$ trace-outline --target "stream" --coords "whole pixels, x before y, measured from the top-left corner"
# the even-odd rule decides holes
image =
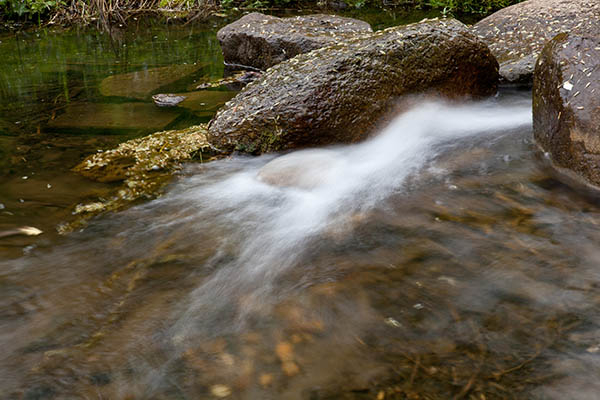
[[[159,129],[172,129],[208,120],[234,89],[207,90],[193,107],[170,109],[168,117],[159,120],[147,95],[159,92],[189,92],[199,83],[223,77],[222,61],[213,26],[142,26],[123,32],[120,39],[92,32],[40,32],[0,35],[4,68],[0,73],[0,229],[30,224],[45,231],[40,237],[0,237],[0,399],[537,399],[598,399],[600,366],[600,206],[597,196],[565,185],[547,167],[532,140],[530,91],[503,88],[495,98],[466,104],[422,99],[364,143],[252,157],[239,155],[208,163],[190,163],[174,179],[163,196],[92,220],[84,229],[60,236],[54,227],[69,218],[73,204],[109,191],[113,185],[89,182],[69,170],[86,155]],[[123,94],[110,94],[110,81],[144,70],[150,86],[143,94],[139,85]],[[179,79],[158,82],[164,74],[147,72],[175,66],[185,71]],[[131,123],[132,115],[145,121],[157,119],[157,129]],[[115,110],[132,106],[131,114],[122,119]],[[100,123],[87,115],[115,116]]]

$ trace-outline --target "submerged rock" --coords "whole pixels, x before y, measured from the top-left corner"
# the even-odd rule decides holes
[[[193,112],[198,116],[205,117],[212,117],[216,111],[220,108],[229,100],[237,94],[237,91],[213,90],[201,90],[197,91],[175,94],[159,94],[152,96],[154,102],[157,106],[162,108],[177,107],[185,108]]]
[[[48,127],[52,129],[69,130],[87,130],[91,129],[98,130],[137,130],[154,131],[164,129],[178,117],[179,113],[174,110],[159,110],[151,104],[143,103],[135,103],[130,103],[115,104],[107,103],[84,103],[74,104],[66,108],[66,112],[48,123]]]
[[[536,65],[533,92],[533,117],[534,137],[543,150],[549,153],[555,166],[562,168],[596,186],[600,186],[600,27],[597,36],[581,36],[563,33],[558,35],[546,45]]]
[[[247,15],[219,30],[217,37],[222,47],[225,63],[256,68],[264,70],[282,61],[307,52],[332,44],[344,42],[360,33],[367,33],[372,31],[370,25],[364,21],[336,16],[319,14],[286,18],[280,18],[255,12]]]
[[[593,0],[529,0],[503,9],[482,20],[473,26],[473,32],[479,36],[488,46],[499,62],[501,79],[506,82],[530,84],[532,81],[535,63],[546,42],[561,32],[584,33],[597,28],[600,20],[600,2]]]
[[[174,65],[149,69],[123,74],[109,76],[102,81],[100,85],[100,93],[104,96],[115,96],[139,99],[143,100],[147,99],[154,93],[162,87],[177,81],[197,71],[202,65]]]
[[[408,94],[431,91],[450,97],[481,97],[494,94],[497,88],[498,64],[485,45],[468,31],[466,26],[455,20],[431,20],[421,23],[387,29],[370,35],[303,54],[272,67],[260,78],[249,85],[221,109],[210,123],[208,139],[215,146],[225,151],[235,150],[256,153],[344,142],[353,142],[363,139],[377,126],[379,119],[393,109],[397,97]]]
[[[202,90],[198,91],[182,93],[178,94],[178,95],[186,98],[177,106],[186,108],[198,114],[201,114],[207,116],[211,116],[229,100],[235,96],[238,92],[219,90]]]
[[[207,82],[196,86],[195,89],[205,89],[214,88],[225,87],[231,90],[240,90],[249,83],[259,78],[263,74],[255,71],[241,71],[233,74],[222,79],[212,82]]]
[[[309,150],[299,151],[275,158],[260,169],[257,175],[258,180],[274,186],[287,187],[294,187],[302,189],[309,190],[325,185],[333,183],[332,178],[336,176],[337,171],[345,168],[345,164],[342,158],[336,152],[324,149],[313,149]]]

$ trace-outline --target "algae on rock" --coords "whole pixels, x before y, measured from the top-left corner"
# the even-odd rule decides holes
[[[99,199],[86,204],[80,204],[75,207],[74,213],[81,216],[73,222],[62,226],[59,230],[64,233],[82,225],[86,220],[99,213],[122,208],[141,198],[151,198],[159,194],[160,190],[169,182],[173,172],[181,168],[181,162],[192,160],[209,161],[214,155],[206,139],[206,125],[198,125],[186,129],[158,132],[145,137],[131,140],[120,144],[117,148],[91,155],[72,169],[88,178],[101,182],[123,182],[114,190],[114,196],[107,199]]]

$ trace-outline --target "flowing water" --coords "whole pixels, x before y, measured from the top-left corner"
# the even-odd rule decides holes
[[[92,221],[84,230],[61,237],[45,234],[38,238],[6,238],[0,252],[0,398],[13,399],[395,399],[596,399],[600,390],[600,251],[600,208],[597,197],[562,184],[547,170],[532,143],[530,93],[504,90],[495,98],[484,102],[460,104],[422,99],[365,143],[254,157],[237,156],[205,164],[191,164],[177,177],[163,197]],[[14,215],[2,214],[4,224],[19,222],[50,224],[64,216],[63,206],[49,218],[17,202],[22,171],[14,163],[1,186],[0,199]],[[76,137],[57,129],[53,140]],[[123,133],[101,132],[87,138],[117,136]],[[90,89],[101,103],[97,82]],[[75,179],[63,170],[61,179]],[[22,132],[8,137],[18,141]]]

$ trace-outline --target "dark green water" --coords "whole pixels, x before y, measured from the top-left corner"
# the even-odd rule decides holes
[[[153,104],[150,95],[157,93],[183,93],[194,89],[199,83],[224,77],[222,59],[213,24],[189,27],[132,23],[126,30],[116,29],[112,31],[44,29],[0,34],[0,202],[0,230],[22,225],[35,225],[52,236],[57,223],[68,218],[74,205],[88,197],[96,197],[111,188],[107,185],[97,184],[77,176],[69,170],[88,155],[99,150],[112,148],[122,141],[164,129],[181,128],[209,120],[219,106],[235,93],[222,90],[197,97],[191,108],[160,109]],[[30,241],[26,239],[13,239],[15,246],[20,247]]]

